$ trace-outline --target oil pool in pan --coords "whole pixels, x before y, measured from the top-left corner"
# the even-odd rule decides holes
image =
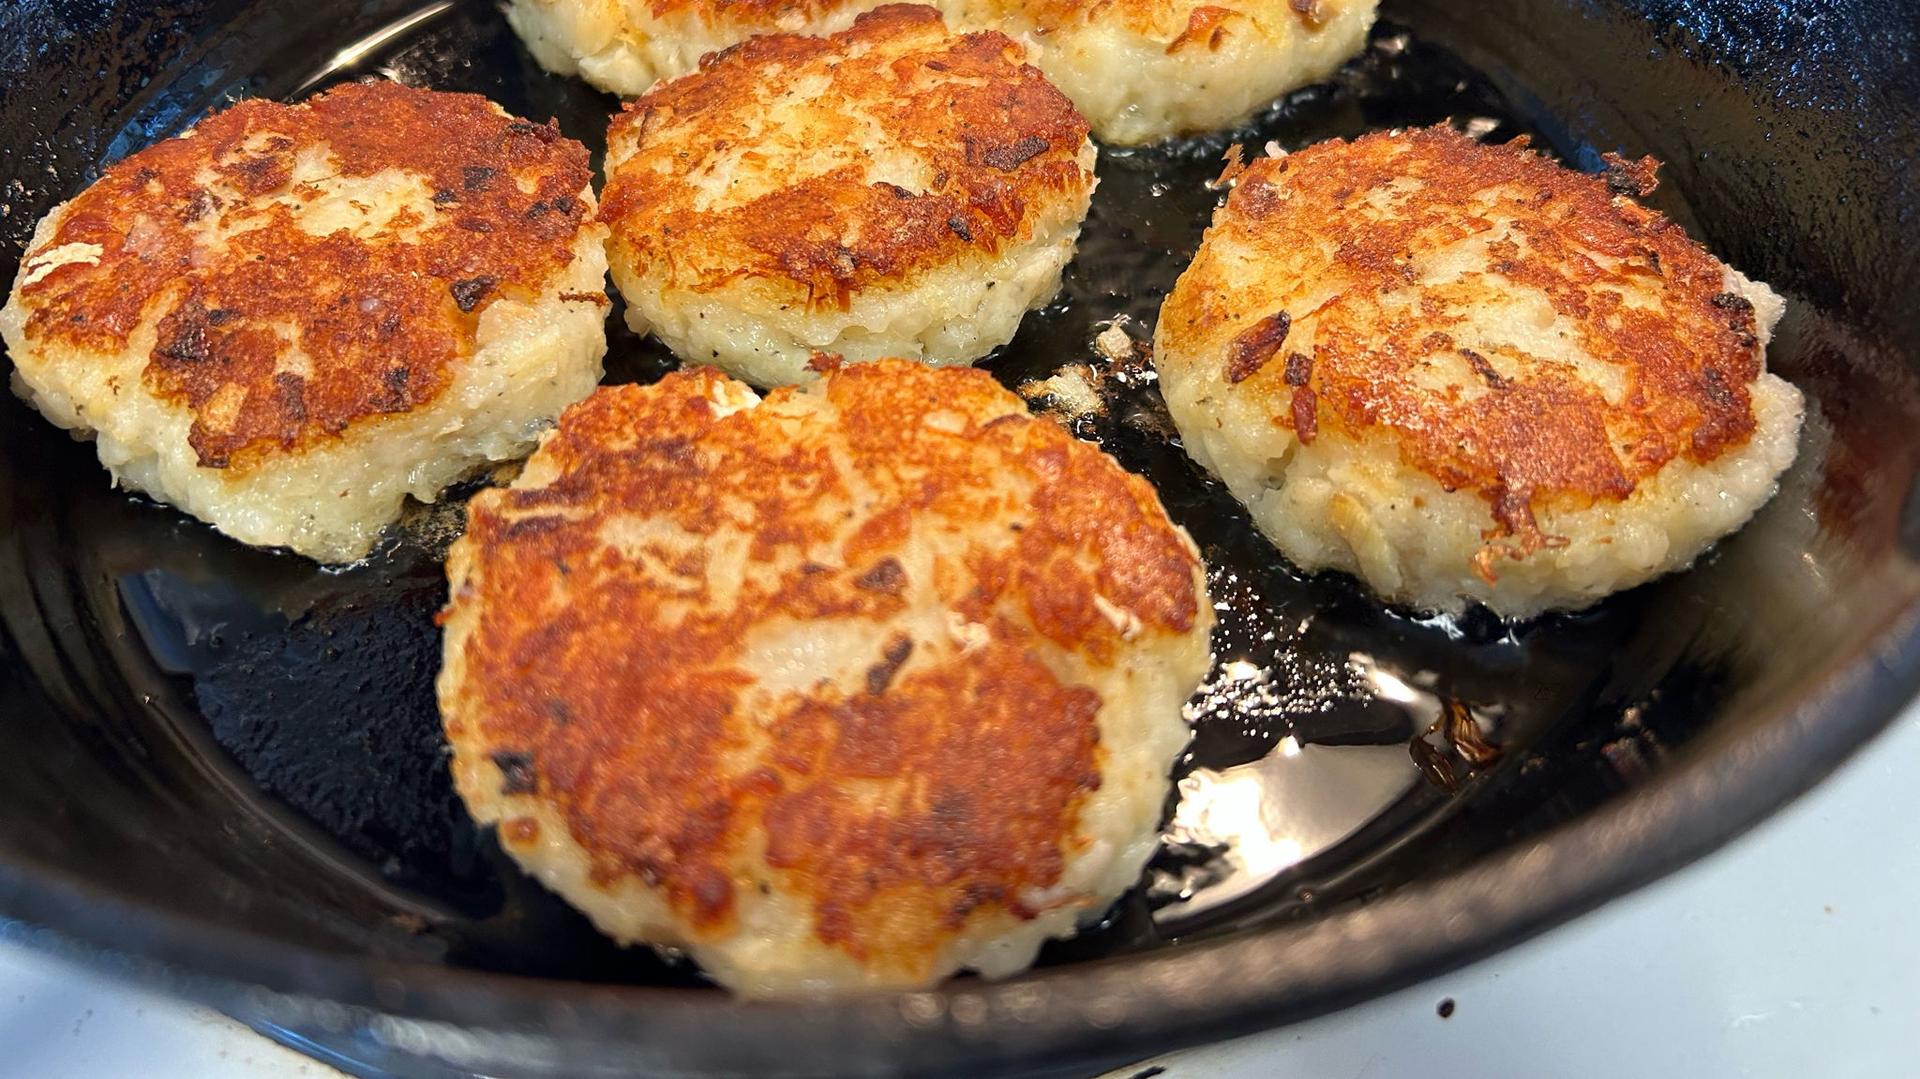
[[[1159,304],[1194,250],[1219,193],[1209,187],[1228,141],[1296,148],[1325,138],[1452,119],[1479,137],[1502,141],[1524,132],[1495,91],[1459,62],[1384,21],[1367,49],[1328,85],[1298,92],[1243,131],[1158,149],[1102,152],[1099,190],[1059,300],[1027,320],[1011,345],[982,365],[1016,388],[1077,362],[1100,369],[1101,410],[1065,421],[1150,480],[1203,549],[1218,613],[1215,668],[1190,707],[1196,738],[1179,771],[1179,800],[1147,878],[1098,930],[1047,948],[1042,964],[1124,951],[1256,920],[1297,916],[1366,893],[1380,865],[1480,791],[1541,763],[1529,752],[1593,696],[1610,650],[1640,618],[1645,588],[1584,613],[1510,629],[1491,620],[1418,621],[1383,610],[1348,580],[1290,573],[1226,491],[1201,474],[1176,444],[1142,351]],[[121,496],[76,498],[74,527],[101,540],[81,558],[134,629],[119,662],[211,769],[260,814],[364,891],[351,902],[457,965],[590,980],[694,982],[688,969],[607,941],[559,899],[522,876],[468,820],[450,788],[432,686],[440,651],[433,615],[445,595],[441,556],[461,525],[457,502],[413,509],[400,537],[363,564],[334,572],[297,557],[247,549],[170,510]],[[377,72],[418,86],[483,93],[519,115],[556,116],[565,132],[599,150],[614,99],[537,69],[490,6],[437,4],[334,56],[303,81],[302,92]],[[609,320],[608,381],[650,381],[673,367],[663,349],[631,335],[617,312]],[[1093,339],[1116,324],[1136,346],[1132,357],[1101,358]],[[137,145],[172,129],[128,134]],[[1609,751],[1639,752],[1629,739]]]

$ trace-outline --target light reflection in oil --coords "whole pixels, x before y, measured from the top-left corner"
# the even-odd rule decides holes
[[[1289,733],[1262,759],[1222,769],[1199,768],[1179,782],[1179,803],[1164,838],[1172,857],[1154,887],[1163,904],[1154,915],[1165,931],[1179,931],[1179,924],[1256,891],[1280,875],[1347,839],[1424,781],[1404,741],[1356,745],[1305,744]],[[1349,695],[1390,703],[1407,714],[1410,732],[1426,732],[1443,716],[1445,702],[1432,690],[1436,678],[1429,672],[1395,672],[1364,652],[1353,652],[1348,656]],[[1212,684],[1215,691],[1238,692],[1267,688],[1275,673],[1242,659],[1223,663]]]

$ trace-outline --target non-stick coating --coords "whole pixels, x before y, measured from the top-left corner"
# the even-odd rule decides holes
[[[154,978],[389,1066],[420,1047],[487,1071],[579,1074],[607,1068],[961,1069],[985,1061],[1086,1062],[1314,1013],[1518,938],[1711,847],[1811,782],[1886,720],[1915,682],[1912,486],[1920,392],[1913,381],[1920,201],[1906,171],[1916,154],[1915,12],[1900,4],[1513,3],[1389,3],[1372,49],[1330,86],[1300,94],[1237,138],[1289,146],[1380,127],[1476,118],[1492,139],[1523,132],[1577,167],[1612,149],[1666,159],[1659,204],[1735,265],[1775,284],[1795,302],[1771,358],[1815,403],[1802,458],[1773,507],[1694,571],[1621,596],[1590,614],[1509,630],[1482,619],[1430,624],[1379,610],[1347,580],[1292,575],[1172,443],[1151,382],[1136,372],[1107,382],[1107,413],[1075,424],[1149,479],[1204,546],[1223,616],[1217,675],[1201,698],[1188,807],[1228,784],[1254,785],[1268,808],[1307,842],[1301,862],[1261,868],[1223,856],[1222,835],[1180,826],[1147,881],[1096,934],[1050,950],[1031,977],[843,1007],[735,1005],[688,971],[604,943],[579,917],[514,872],[450,799],[428,684],[437,662],[438,557],[458,514],[421,512],[382,556],[343,574],[233,544],[170,510],[110,492],[88,446],[70,443],[13,400],[0,407],[0,650],[0,904],[69,950],[96,941]],[[188,3],[25,3],[0,14],[0,137],[7,140],[0,236],[15,257],[35,219],[110,162],[242,94],[287,97],[376,70],[434,88],[474,89],[595,144],[612,100],[533,67],[488,2]],[[1114,315],[1141,341],[1217,195],[1205,187],[1225,139],[1103,159],[1102,188],[1062,301],[1035,317],[991,369],[1011,386],[1090,356],[1091,335]],[[1482,769],[1416,736],[1450,704],[1493,723],[1503,756]],[[615,331],[609,377],[649,380],[667,364],[657,349]]]

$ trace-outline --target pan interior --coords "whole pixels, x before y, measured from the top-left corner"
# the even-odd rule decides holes
[[[1814,392],[1802,456],[1773,505],[1691,571],[1615,597],[1589,612],[1507,627],[1486,616],[1426,620],[1382,609],[1348,579],[1289,571],[1229,495],[1184,457],[1142,357],[1155,314],[1222,194],[1210,186],[1228,142],[1293,149],[1333,136],[1450,121],[1491,142],[1523,135],[1575,167],[1596,168],[1603,148],[1444,45],[1445,35],[1389,18],[1333,82],[1295,94],[1239,132],[1169,147],[1101,155],[1099,191],[1061,295],[984,367],[1015,389],[1079,362],[1101,371],[1102,412],[1062,420],[1150,480],[1203,549],[1220,615],[1214,671],[1191,707],[1196,732],[1162,847],[1145,880],[1097,930],[1047,949],[1042,964],[1072,963],[1284,921],[1315,918],[1574,816],[1665,767],[1754,706],[1820,673],[1828,653],[1782,663],[1775,642],[1799,634],[1845,639],[1913,594],[1902,508],[1915,450],[1889,433],[1912,429],[1914,390],[1905,373],[1800,302],[1777,340],[1770,363]],[[293,555],[243,548],[173,510],[110,490],[89,446],[71,443],[9,398],[0,425],[8,471],[0,506],[17,525],[0,555],[8,657],[0,704],[14,718],[0,838],[15,853],[150,902],[206,917],[232,917],[284,938],[465,968],[597,982],[705,986],[694,971],[606,941],[569,907],[515,871],[489,835],[474,830],[451,791],[433,698],[444,549],[460,528],[459,500],[413,508],[396,538],[363,565],[327,571]],[[393,8],[333,40],[272,38],[247,71],[187,56],[79,155],[10,195],[3,226],[15,250],[38,213],[77,190],[97,168],[243,93],[293,97],[364,75],[486,95],[514,113],[557,122],[599,153],[615,99],[537,69],[489,2]],[[652,381],[673,367],[661,348],[626,331],[617,311],[610,321],[609,381]],[[1116,325],[1138,346],[1135,361],[1103,362],[1092,341]],[[1668,182],[1653,201],[1702,236],[1687,190]],[[83,780],[98,795],[79,808],[65,795]],[[1888,579],[1862,572],[1893,559],[1903,571]]]

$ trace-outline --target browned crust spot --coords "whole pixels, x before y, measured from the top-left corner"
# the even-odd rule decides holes
[[[749,280],[810,305],[845,308],[856,290],[902,279],[968,254],[988,258],[1027,238],[1039,207],[1083,192],[1092,177],[1077,161],[1089,128],[1069,101],[1023,58],[1020,47],[996,31],[949,35],[937,11],[922,6],[890,5],[862,14],[848,30],[831,36],[765,35],[707,57],[696,74],[662,83],[627,105],[610,130],[610,144],[633,143],[633,156],[611,168],[601,215],[614,229],[614,258],[635,267],[665,268],[678,286],[701,291]],[[854,162],[775,184],[759,196],[702,208],[689,178],[718,156],[756,139],[770,90],[813,75],[830,80],[818,99],[855,101],[880,116],[890,142],[920,158],[931,181],[923,191],[864,181],[864,167]],[[799,167],[777,159],[777,148],[755,168],[779,174]],[[807,153],[829,153],[836,144],[813,142]]]
[[[142,379],[149,392],[194,411],[189,440],[204,467],[246,468],[273,451],[296,451],[374,417],[421,408],[447,388],[453,368],[471,354],[478,314],[501,296],[529,294],[570,262],[586,208],[578,197],[590,178],[586,150],[552,128],[503,117],[478,95],[428,92],[383,81],[346,85],[295,107],[262,100],[245,101],[198,123],[191,138],[168,139],[120,161],[77,198],[53,235],[35,253],[75,242],[100,245],[98,264],[66,264],[21,290],[33,340],[106,352],[123,351],[138,324],[157,317],[158,335]],[[297,153],[324,144],[344,177],[366,177],[391,167],[426,177],[442,220],[412,243],[394,237],[314,236],[300,229],[289,206],[254,200],[286,192],[299,201],[316,197],[315,190],[287,190]],[[217,252],[196,247],[193,228],[211,225],[242,231]],[[312,361],[310,377],[280,370],[291,341]],[[208,188],[207,176],[219,176],[227,198]]]
[[[1225,41],[1229,33],[1228,20],[1236,18],[1245,18],[1240,12],[1216,6],[1198,6],[1190,13],[1188,24],[1177,37],[1167,44],[1164,50],[1166,54],[1172,55],[1189,48],[1203,48],[1208,51],[1217,51]]]
[[[1220,50],[1236,35],[1254,35],[1265,38],[1292,32],[1318,33],[1333,17],[1355,6],[1355,0],[1262,0],[1258,3],[1238,3],[1231,0],[1198,4],[1165,0],[974,0],[968,7],[973,17],[1001,25],[1013,25],[1046,40],[1084,30],[1120,27],[1160,44],[1167,55]]]
[[[841,417],[832,435],[778,417],[786,388],[758,407],[717,419],[708,400],[725,378],[710,370],[673,373],[657,385],[606,387],[568,412],[532,467],[558,466],[550,486],[487,491],[474,499],[450,609],[479,614],[463,647],[467,675],[447,713],[449,736],[479,752],[509,749],[508,783],[532,782],[590,855],[597,879],[608,885],[630,876],[659,889],[699,935],[728,932],[742,888],[741,854],[757,835],[781,888],[812,906],[815,936],[867,964],[920,971],[976,910],[1032,915],[1019,896],[1058,882],[1084,795],[1100,784],[1099,699],[1088,687],[1061,683],[1036,656],[1048,641],[1098,666],[1117,662],[1123,638],[1091,601],[1096,593],[1135,615],[1150,632],[1189,632],[1197,620],[1196,563],[1143,482],[1049,422],[1009,412],[1010,396],[982,372],[882,360],[829,374],[826,391]],[[1005,517],[1025,524],[1009,540],[941,563],[938,588],[949,608],[990,635],[965,651],[893,634],[846,693],[826,685],[746,706],[740,643],[752,628],[776,620],[885,618],[901,610],[908,576],[891,554],[915,521],[977,522]],[[667,522],[699,536],[741,527],[741,507],[750,507],[754,562],[792,569],[747,580],[733,604],[671,624],[659,580],[601,542],[596,529],[614,513]],[[840,468],[852,467],[880,503],[839,551],[832,551],[849,482]],[[993,482],[1014,473],[1032,480],[1034,496],[1014,506]],[[964,430],[933,430],[924,420],[934,411],[965,416]]]
[[[657,20],[689,13],[710,26],[735,26],[759,31],[768,29],[783,20],[792,18],[811,23],[827,15],[853,6],[857,0],[649,0],[648,9]]]
[[[1293,307],[1294,338],[1310,318],[1312,348],[1280,369],[1265,363],[1285,339],[1270,319],[1246,311],[1248,299],[1223,290],[1204,249],[1169,301],[1166,317],[1196,340],[1227,333],[1226,378],[1270,402],[1275,422],[1293,428],[1305,442],[1336,427],[1351,438],[1375,431],[1397,440],[1402,459],[1452,489],[1474,490],[1490,504],[1489,542],[1503,541],[1475,566],[1485,575],[1498,557],[1518,557],[1560,543],[1535,524],[1536,507],[1621,499],[1677,456],[1704,463],[1746,443],[1755,426],[1748,389],[1763,364],[1752,305],[1725,290],[1725,267],[1666,218],[1623,197],[1653,189],[1655,161],[1611,158],[1605,177],[1575,173],[1526,150],[1524,140],[1492,147],[1443,127],[1328,142],[1246,165],[1210,233],[1209,245],[1229,237],[1281,265],[1301,267],[1299,252],[1328,251],[1323,273],[1307,267],[1299,279],[1275,279],[1251,301],[1270,311],[1338,279],[1340,291],[1306,314]],[[1617,366],[1628,387],[1617,404],[1560,366],[1515,351],[1501,356],[1521,373],[1503,377],[1488,356],[1457,346],[1449,331],[1471,318],[1472,292],[1509,290],[1514,282],[1537,289],[1577,328],[1578,346],[1598,361]],[[1400,315],[1383,315],[1382,296],[1408,293],[1413,281],[1410,253],[1494,227],[1496,214],[1526,241],[1493,243],[1489,265],[1439,294],[1424,292]],[[1423,388],[1416,371],[1439,353],[1457,353],[1488,391],[1473,395]],[[1411,181],[1420,186],[1383,213],[1367,196]],[[1655,309],[1621,303],[1622,291],[1657,289]]]

